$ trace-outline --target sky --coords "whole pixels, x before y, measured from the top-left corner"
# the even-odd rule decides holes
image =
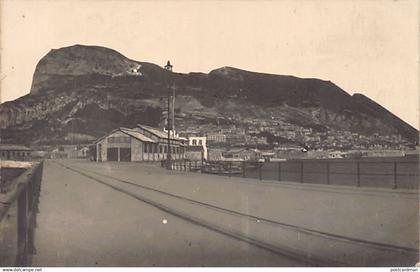
[[[371,98],[413,126],[419,128],[419,2],[415,0],[305,0],[289,1],[285,0],[271,1],[165,1],[57,0],[0,0],[1,6],[0,42],[1,48],[1,102],[10,101],[29,93],[33,75],[37,62],[51,50],[76,44],[97,45],[111,48],[134,60],[150,62],[163,65],[170,59],[176,72],[208,72],[219,67],[230,66],[253,71],[330,80],[350,94],[361,93]]]

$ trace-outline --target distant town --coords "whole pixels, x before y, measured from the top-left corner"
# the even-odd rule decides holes
[[[177,131],[170,131],[171,138],[170,142],[173,159],[203,160],[217,161],[222,160],[230,160],[253,161],[262,160],[267,161],[279,159],[331,158],[384,157],[399,157],[416,152],[415,145],[403,139],[398,135],[379,135],[367,136],[347,131],[331,130],[325,132],[283,123],[279,121],[270,121],[255,119],[244,119],[241,125],[215,125],[209,124],[190,127],[183,123],[177,123]],[[150,160],[136,158],[134,148],[140,148],[144,152],[158,155],[149,157],[151,161],[166,159],[168,141],[167,140],[167,129],[153,128],[139,124],[136,128],[119,128],[88,144],[69,144],[31,148],[22,145],[10,144],[0,144],[0,158],[7,160],[29,160],[33,158],[84,158],[96,161],[103,161],[106,155],[101,155],[97,148],[103,148],[100,143],[107,139],[111,149],[106,151],[110,160],[120,161],[133,161]],[[132,144],[135,139],[146,144],[143,149]],[[124,159],[121,152],[126,152]],[[151,139],[154,134],[156,139]]]

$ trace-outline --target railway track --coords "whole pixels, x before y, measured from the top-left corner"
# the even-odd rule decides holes
[[[298,240],[303,236],[318,239],[324,243],[331,245],[335,243],[344,244],[344,248],[352,247],[361,248],[372,250],[377,253],[385,252],[393,256],[405,256],[403,263],[407,258],[415,260],[418,253],[416,249],[375,242],[318,231],[273,220],[225,208],[167,192],[101,173],[75,166],[71,166],[56,162],[65,168],[129,196],[186,221],[206,228],[238,240],[246,242],[251,245],[264,249],[276,254],[294,259],[311,266],[337,266],[360,265],[351,261],[346,260],[344,252],[344,258],[340,257],[328,256],[321,257],[301,249],[296,250],[292,248],[277,244],[266,239],[261,239],[257,236],[227,227],[219,222],[213,222],[191,213],[186,212],[179,208],[174,208],[167,200],[163,201],[155,196],[161,196],[171,201],[191,206],[198,210],[203,209],[211,210],[218,215],[226,218],[226,216],[234,217],[271,228],[297,234]],[[362,265],[366,266],[366,262]]]

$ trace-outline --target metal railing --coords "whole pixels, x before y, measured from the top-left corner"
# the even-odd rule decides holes
[[[379,159],[365,159],[349,160],[345,159],[327,160],[293,160],[278,162],[260,162],[226,161],[209,161],[203,162],[199,161],[193,162],[185,161],[173,161],[170,169],[184,171],[198,171],[204,173],[231,176],[237,176],[245,178],[252,178],[262,180],[286,181],[304,183],[342,185],[361,187],[373,187],[399,189],[418,189],[419,177],[419,161],[411,159],[388,158],[383,160]],[[189,165],[196,163],[193,167]]]
[[[43,161],[37,163],[14,180],[12,183],[13,188],[1,198],[0,209],[0,225],[6,221],[11,219],[14,212],[11,210],[16,209],[16,223],[11,222],[8,227],[14,229],[8,230],[16,234],[16,247],[5,245],[1,245],[7,248],[0,248],[0,266],[30,266],[30,255],[34,254],[35,250],[34,245],[34,231],[36,224],[36,215],[38,211],[38,206],[41,184],[43,168]],[[10,264],[10,255],[14,259]]]
[[[395,158],[390,160],[362,160],[300,160],[281,162],[259,164],[255,170],[245,168],[243,175],[246,177],[252,177],[261,179],[283,181],[291,181],[303,183],[342,185],[361,187],[373,187],[399,189],[417,189],[419,180],[419,164],[417,160],[408,160]]]

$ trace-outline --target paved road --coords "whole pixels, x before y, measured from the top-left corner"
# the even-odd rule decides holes
[[[35,235],[35,245],[37,252],[33,259],[33,266],[304,266],[305,263],[279,255],[186,221],[96,182],[64,168],[48,160],[45,164],[40,203],[40,212],[37,219],[38,225]]]
[[[350,188],[329,186],[269,183],[257,181],[188,173],[169,172],[154,165],[127,163],[92,163],[81,161],[48,161],[45,166],[36,239],[37,253],[34,258],[34,265],[107,266],[298,266],[308,265],[307,261],[326,261],[321,265],[339,265],[357,262],[367,265],[379,265],[388,259],[397,261],[386,264],[410,264],[416,260],[416,254],[404,252],[407,248],[417,248],[418,198],[416,192]],[[390,250],[381,244],[403,247]],[[290,258],[281,253],[291,256],[300,255],[300,259]],[[374,244],[362,244],[357,239]]]

